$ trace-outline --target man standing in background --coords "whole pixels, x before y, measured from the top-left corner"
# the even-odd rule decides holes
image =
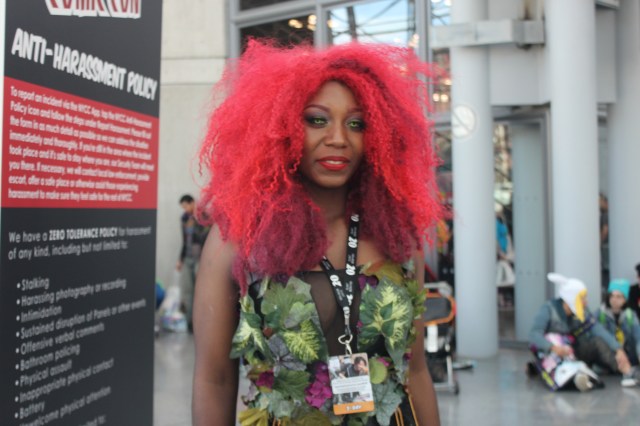
[[[181,218],[181,223],[183,242],[179,260],[176,265],[176,270],[180,272],[181,305],[186,317],[189,331],[192,332],[193,328],[192,317],[194,289],[201,251],[207,236],[209,228],[202,225],[198,222],[194,214],[196,205],[194,198],[189,194],[185,194],[180,199],[180,205],[184,212]]]

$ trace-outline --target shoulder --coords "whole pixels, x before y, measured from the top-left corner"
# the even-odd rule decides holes
[[[233,242],[224,239],[217,225],[213,225],[209,230],[204,250],[208,251],[212,255],[224,256],[224,258],[234,258],[236,253],[236,246]]]
[[[553,300],[548,300],[543,303],[540,307],[538,311],[538,315],[544,315],[549,318],[552,314],[555,308],[554,309],[554,304],[556,301],[556,299],[551,299]]]
[[[207,236],[202,251],[198,273],[198,281],[203,281],[215,283],[216,285],[231,283],[233,282],[232,273],[233,264],[236,256],[236,245],[229,241],[224,240],[217,226],[213,226]]]

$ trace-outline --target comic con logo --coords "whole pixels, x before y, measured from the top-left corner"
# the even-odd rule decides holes
[[[93,17],[102,17],[125,18],[136,19],[141,17],[141,6],[142,0],[44,0],[51,15],[64,16]]]

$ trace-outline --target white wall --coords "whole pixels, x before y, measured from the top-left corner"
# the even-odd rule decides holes
[[[182,213],[178,202],[181,194],[190,193],[197,197],[199,190],[196,181],[198,170],[195,156],[204,131],[213,85],[220,77],[226,56],[226,37],[227,33],[225,4],[223,0],[164,0],[163,9],[162,59],[161,80],[158,210],[156,269],[156,278],[166,285],[171,284],[174,269],[181,245],[179,218]]]

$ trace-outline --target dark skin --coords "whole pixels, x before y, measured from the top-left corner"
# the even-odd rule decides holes
[[[193,424],[199,426],[235,424],[238,386],[238,362],[229,358],[231,343],[237,324],[238,287],[232,280],[231,269],[236,250],[232,243],[223,241],[217,227],[210,232],[202,253],[194,301],[194,331],[196,347],[195,371],[193,389]],[[362,156],[362,127],[358,125],[361,115],[357,103],[348,89],[336,82],[329,82],[322,87],[305,110],[307,123],[301,173],[302,182],[309,196],[324,215],[329,243],[326,255],[336,268],[344,268],[348,227],[346,216],[346,202],[349,189],[348,185]],[[440,424],[435,393],[424,355],[424,326],[422,320],[414,321],[416,339],[411,348],[412,356],[409,364],[408,387],[420,425],[436,426]],[[357,264],[361,265],[383,261],[385,257],[374,241],[361,237],[358,246]],[[418,282],[424,282],[424,265],[422,252],[416,250],[413,256]],[[336,169],[335,162],[345,162],[347,166]],[[329,161],[329,168],[321,164]]]

